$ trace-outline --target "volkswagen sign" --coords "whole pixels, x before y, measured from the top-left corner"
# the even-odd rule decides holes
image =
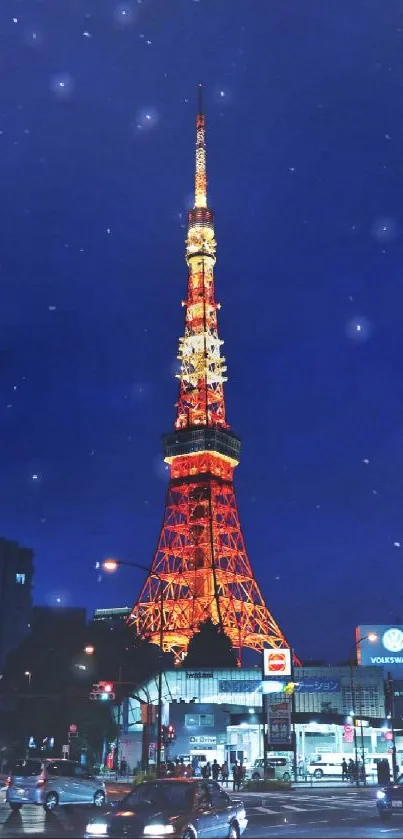
[[[399,625],[362,625],[356,628],[357,650],[357,663],[366,666],[394,666],[403,665],[403,626]]]

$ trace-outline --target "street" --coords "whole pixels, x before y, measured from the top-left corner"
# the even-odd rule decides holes
[[[357,839],[377,839],[382,837],[403,835],[403,814],[385,823],[380,820],[375,807],[375,788],[358,790],[346,788],[312,790],[303,789],[282,793],[240,793],[246,808],[249,823],[244,839],[265,839],[269,837],[285,839]],[[87,822],[95,813],[91,807],[63,807],[52,813],[45,813],[41,807],[26,806],[18,813],[10,812],[2,794],[2,802],[0,806],[0,836],[5,839],[29,836],[33,839],[70,837],[77,839],[82,836]],[[108,790],[110,800],[120,798],[127,788],[110,783]]]

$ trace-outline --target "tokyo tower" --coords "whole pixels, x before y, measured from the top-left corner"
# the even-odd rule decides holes
[[[179,340],[179,394],[173,431],[163,437],[164,460],[169,465],[170,477],[162,526],[151,568],[130,618],[138,634],[158,644],[163,638],[163,649],[174,653],[177,662],[182,661],[191,637],[208,617],[227,633],[240,659],[243,647],[259,651],[268,646],[276,648],[289,645],[266,606],[251,568],[241,528],[233,482],[233,470],[239,464],[240,441],[231,431],[226,418],[224,387],[226,368],[218,332],[214,274],[216,247],[213,213],[207,203],[205,119],[202,104],[202,91],[199,85],[199,102],[196,125],[195,195],[193,208],[189,211],[186,245],[186,260],[188,267],[187,297],[182,304],[185,309],[184,335]]]

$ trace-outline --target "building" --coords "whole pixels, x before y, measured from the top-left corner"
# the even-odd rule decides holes
[[[73,633],[84,631],[86,624],[86,609],[82,607],[52,606],[35,606],[32,610],[31,629],[35,634],[40,633],[50,634],[54,632],[60,634],[60,632]]]
[[[16,542],[0,537],[0,673],[3,668],[7,657],[11,650],[18,646],[28,634],[31,620],[32,598],[32,583],[34,571],[33,553],[31,549],[22,547]]]
[[[280,648],[288,645],[280,628],[268,609],[253,572],[242,531],[233,480],[240,458],[241,441],[232,431],[227,418],[224,389],[227,369],[221,351],[217,314],[220,307],[215,295],[215,276],[216,248],[214,215],[208,204],[207,192],[205,119],[199,85],[199,100],[196,124],[195,185],[194,204],[188,215],[186,258],[188,269],[187,293],[184,302],[184,334],[179,340],[179,392],[172,431],[163,437],[164,460],[168,465],[170,477],[162,526],[151,569],[130,616],[137,634],[163,646],[165,651],[173,652],[178,664],[184,659],[190,639],[201,623],[210,618],[225,630],[240,660],[243,647],[259,652],[265,647]]]
[[[110,625],[114,625],[124,623],[131,614],[131,609],[127,606],[122,607],[99,608],[94,611],[93,620],[98,622],[100,621],[108,623]]]
[[[193,670],[180,668],[164,673],[162,722],[175,728],[176,740],[169,748],[169,756],[184,755],[190,758],[203,755],[209,760],[227,761],[231,764],[236,759],[251,763],[263,754],[263,729],[266,719],[263,709],[262,676],[259,669]],[[351,668],[347,666],[296,667],[294,673],[296,683],[294,719],[298,760],[309,760],[318,755],[331,752],[343,753],[349,757],[353,756],[354,745],[351,736]],[[383,674],[379,667],[355,667],[353,669],[359,731],[360,752],[384,754],[389,749],[385,736],[385,698]],[[131,766],[134,752],[140,761],[144,735],[141,704],[138,698],[130,700],[128,710],[124,717],[123,742],[130,745]],[[143,689],[145,699],[156,705],[158,700],[156,680],[151,680]],[[153,739],[150,735],[149,757],[154,760]],[[398,749],[403,756],[403,743],[398,742]],[[137,741],[137,752],[132,745]]]

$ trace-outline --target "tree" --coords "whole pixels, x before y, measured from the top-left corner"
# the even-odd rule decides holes
[[[187,655],[184,662],[186,668],[232,668],[237,667],[237,658],[229,638],[219,625],[214,623],[211,619],[208,619],[200,625],[198,632],[194,634],[189,643]]]
[[[72,740],[72,749],[76,757],[80,747],[86,749],[89,756],[99,755],[104,739],[113,739],[116,733],[112,702],[91,701],[89,697],[94,683],[101,681],[115,682],[116,701],[121,702],[124,697],[135,694],[140,686],[158,672],[160,657],[159,648],[137,637],[133,630],[124,623],[116,624],[100,621],[95,621],[73,628],[68,632],[55,622],[50,632],[34,631],[9,656],[0,685],[2,704],[11,700],[12,711],[5,735],[18,741],[20,753],[24,753],[30,736],[39,745],[46,738],[55,738],[54,754],[60,755],[62,744],[67,744],[69,727],[73,724],[78,728],[78,737]],[[168,655],[165,666],[172,666],[172,659]],[[93,647],[93,654],[85,653],[89,646]]]

